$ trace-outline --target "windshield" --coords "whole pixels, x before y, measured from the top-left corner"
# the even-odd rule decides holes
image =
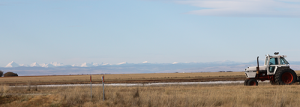
[[[280,57],[280,62],[282,65],[289,64],[285,59],[286,58]]]

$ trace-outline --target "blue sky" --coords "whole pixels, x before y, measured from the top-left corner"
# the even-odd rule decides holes
[[[274,51],[278,51],[288,56],[287,59],[293,61],[300,61],[300,51],[299,47],[300,33],[300,2],[297,0],[189,0],[25,0],[1,0],[0,3],[0,66],[4,66],[9,62],[14,61],[21,64],[59,62],[66,64],[77,64],[85,62],[108,63],[116,64],[121,62],[140,63],[146,61],[153,63],[192,62],[208,62],[223,61],[227,60],[239,62],[249,62],[254,60],[259,55],[262,59],[265,54],[273,54]]]

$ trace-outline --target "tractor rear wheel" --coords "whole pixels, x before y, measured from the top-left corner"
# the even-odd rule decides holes
[[[257,86],[258,84],[257,80],[255,79],[248,79],[247,82],[247,84],[245,85],[250,86]]]
[[[293,70],[289,69],[285,69],[281,71],[277,71],[275,74],[275,83],[278,83],[280,85],[289,85],[295,83],[297,80],[297,76],[295,72]]]
[[[248,81],[248,85],[251,86],[257,86],[258,84],[257,80],[255,79],[249,79]]]

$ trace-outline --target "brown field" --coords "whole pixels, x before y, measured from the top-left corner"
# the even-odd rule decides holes
[[[271,85],[267,83],[260,83],[259,86],[245,86],[241,84],[205,85],[176,85],[154,86],[126,87],[105,87],[106,99],[104,102],[102,99],[102,87],[94,86],[92,92],[93,94],[91,99],[91,91],[90,87],[38,87],[31,83],[38,83],[42,84],[47,83],[68,83],[68,81],[76,81],[73,83],[79,83],[85,81],[89,81],[89,75],[76,75],[72,76],[52,76],[10,77],[0,78],[1,85],[0,88],[0,107],[74,107],[148,107],[213,107],[217,106],[222,107],[293,107],[300,105],[300,99],[298,99],[300,92],[298,83],[291,85]],[[214,72],[212,73],[175,73],[153,74],[113,74],[105,75],[105,78],[108,83],[123,82],[157,82],[180,81],[188,81],[195,80],[199,81],[222,80],[228,80],[241,77],[241,79],[245,78],[243,72]],[[15,85],[20,84],[23,82],[28,84],[23,87],[11,87],[7,85]],[[101,75],[93,75],[93,81],[100,81]],[[300,73],[298,70],[296,74]]]
[[[258,86],[244,86],[241,84],[227,84],[225,85],[180,85],[162,86],[128,87],[105,87],[106,94],[105,99],[107,100],[103,101],[102,91],[102,87],[93,87],[93,99],[90,95],[91,92],[89,87],[53,87],[49,88],[35,87],[28,88],[28,87],[11,88],[7,86],[0,87],[1,96],[0,97],[0,106],[3,107],[296,107],[300,105],[300,100],[298,97],[300,94],[300,85],[289,85],[283,86],[278,85],[262,84]]]
[[[229,81],[244,80],[246,79],[244,73],[245,72],[203,72],[199,73],[161,73],[139,74],[108,74],[104,75],[105,77],[105,83],[144,83],[165,82],[193,82],[214,81]],[[33,84],[39,85],[44,84],[80,84],[89,83],[90,81],[90,75],[59,75],[55,76],[30,76],[8,77],[1,77],[0,80],[0,84],[13,85],[27,85],[28,83]],[[93,83],[101,83],[101,76],[104,76],[102,75],[92,75],[92,79]],[[300,74],[300,70],[295,72],[299,75]]]
[[[219,81],[240,80],[244,80],[245,78],[244,73],[242,72],[206,72],[202,73],[162,73],[140,74],[108,74],[104,75],[105,77],[105,82],[108,83],[143,83],[162,82],[190,82],[211,81]],[[0,78],[0,84],[17,85],[27,84],[29,82],[32,84],[70,84],[89,83],[90,81],[90,75],[60,75],[56,76],[30,76],[8,77],[4,77]],[[102,75],[92,75],[92,79],[93,83],[100,83],[101,81],[101,76],[104,76]]]

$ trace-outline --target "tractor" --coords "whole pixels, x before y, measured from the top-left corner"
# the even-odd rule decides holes
[[[244,85],[247,86],[257,86],[258,84],[258,80],[264,81],[266,80],[270,80],[270,83],[273,85],[288,85],[298,82],[297,77],[297,76],[294,70],[291,69],[288,62],[285,58],[287,56],[283,55],[279,55],[278,56],[279,52],[275,52],[273,56],[269,55],[270,54],[266,55],[264,66],[259,66],[259,57],[257,57],[257,66],[245,68],[245,74],[247,79],[244,81]]]

